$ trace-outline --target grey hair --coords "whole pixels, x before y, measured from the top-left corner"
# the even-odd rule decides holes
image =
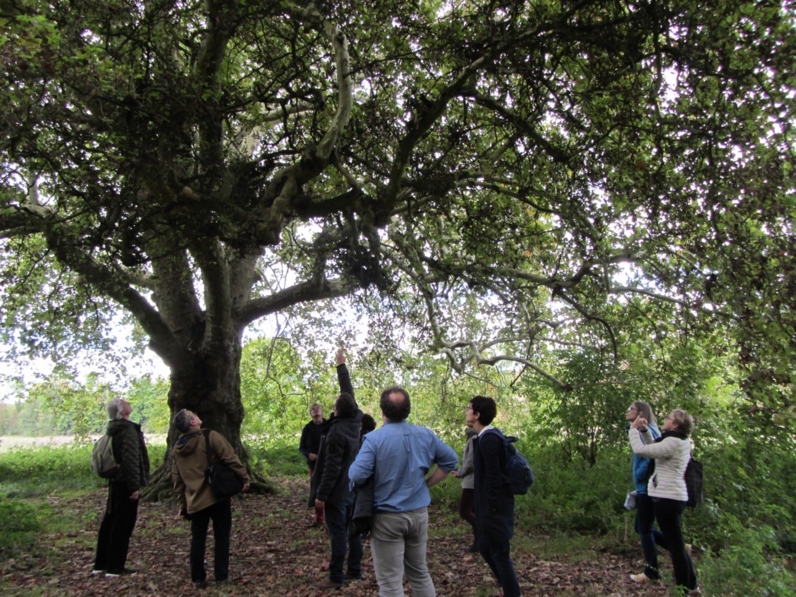
[[[187,432],[190,428],[191,417],[186,409],[182,409],[174,416],[173,421],[173,426],[181,433]]]
[[[670,414],[670,418],[677,427],[677,429],[689,437],[694,428],[694,421],[691,415],[684,410],[680,409],[674,409]]]
[[[121,410],[121,401],[124,399],[117,397],[110,400],[106,405],[106,410],[110,420],[115,420],[122,419]]]

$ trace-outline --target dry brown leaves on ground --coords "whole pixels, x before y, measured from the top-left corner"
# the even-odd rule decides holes
[[[56,508],[87,521],[86,528],[79,533],[43,537],[38,554],[23,554],[0,564],[0,592],[12,595],[63,596],[84,596],[127,595],[161,597],[196,595],[310,597],[327,593],[348,597],[371,597],[378,594],[369,547],[365,546],[362,581],[348,584],[340,591],[317,590],[312,585],[325,579],[330,545],[324,529],[309,528],[310,510],[305,506],[309,482],[303,478],[278,479],[282,489],[277,495],[247,496],[234,500],[230,584],[198,590],[190,583],[188,556],[190,537],[189,524],[176,518],[174,507],[160,503],[142,503],[130,548],[128,566],[139,570],[137,575],[110,579],[91,575],[98,520],[104,510],[105,492],[97,492],[79,500],[60,500]],[[666,596],[666,588],[660,584],[644,587],[633,584],[628,575],[638,571],[638,562],[631,557],[596,553],[590,561],[544,560],[515,548],[512,553],[525,597],[585,595],[592,596]],[[464,522],[442,533],[432,504],[430,515],[432,530],[428,545],[428,563],[439,597],[494,597],[501,591],[480,556],[463,551],[468,539]],[[212,530],[208,538],[207,569],[212,573]]]

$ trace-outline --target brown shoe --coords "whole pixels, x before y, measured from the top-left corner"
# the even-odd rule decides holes
[[[342,589],[344,583],[332,581],[329,577],[323,581],[315,584],[313,588],[320,590],[337,590]]]

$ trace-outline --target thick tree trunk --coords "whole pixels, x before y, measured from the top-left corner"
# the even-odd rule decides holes
[[[226,343],[223,349],[193,353],[190,361],[172,369],[170,380],[171,384],[168,400],[172,417],[183,408],[196,413],[202,421],[202,427],[216,431],[226,438],[249,471],[252,483],[252,491],[265,492],[270,489],[267,481],[251,469],[247,452],[241,440],[241,427],[244,415],[240,389],[240,367],[241,345],[237,338]],[[174,499],[170,474],[172,461],[171,453],[180,433],[170,424],[167,440],[167,451],[163,462],[159,468],[153,472],[150,483],[143,495],[145,499],[156,501]]]

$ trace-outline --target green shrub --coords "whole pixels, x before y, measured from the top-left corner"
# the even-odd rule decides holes
[[[278,442],[269,442],[264,439],[246,440],[246,446],[250,460],[255,469],[264,474],[275,476],[303,476],[308,474],[305,459],[298,450],[298,443]]]
[[[11,496],[18,495],[30,497],[60,491],[91,489],[101,485],[102,480],[91,472],[90,467],[91,444],[70,444],[62,446],[41,446],[26,448],[16,448],[0,454],[0,489]]]
[[[75,443],[61,446],[40,446],[14,449],[0,453],[0,491],[11,496],[30,497],[49,494],[55,492],[90,490],[106,486],[107,482],[93,473],[90,468],[90,456],[93,444],[87,443],[80,444]],[[153,470],[163,462],[166,446],[161,444],[147,447]]]
[[[627,490],[632,489],[630,477],[630,456],[619,452],[606,450],[594,466],[577,457],[568,462],[564,461],[559,449],[550,447],[526,452],[534,473],[535,481],[528,496],[517,498],[517,522],[525,528],[605,534],[623,525],[623,504]]]
[[[764,597],[789,597],[796,594],[796,578],[786,567],[787,562],[777,555],[779,548],[774,530],[766,526],[758,527],[749,521],[743,522],[728,514],[722,517],[720,531],[724,534],[726,546],[718,554],[709,550],[705,557],[701,560],[698,572],[701,584],[706,588],[706,595],[720,595],[726,597],[742,597],[754,595]]]
[[[28,549],[35,544],[37,533],[40,529],[42,517],[50,515],[49,506],[42,507],[25,501],[13,500],[0,497],[0,518],[3,522],[3,531],[0,535],[0,559],[5,559],[24,549]]]

